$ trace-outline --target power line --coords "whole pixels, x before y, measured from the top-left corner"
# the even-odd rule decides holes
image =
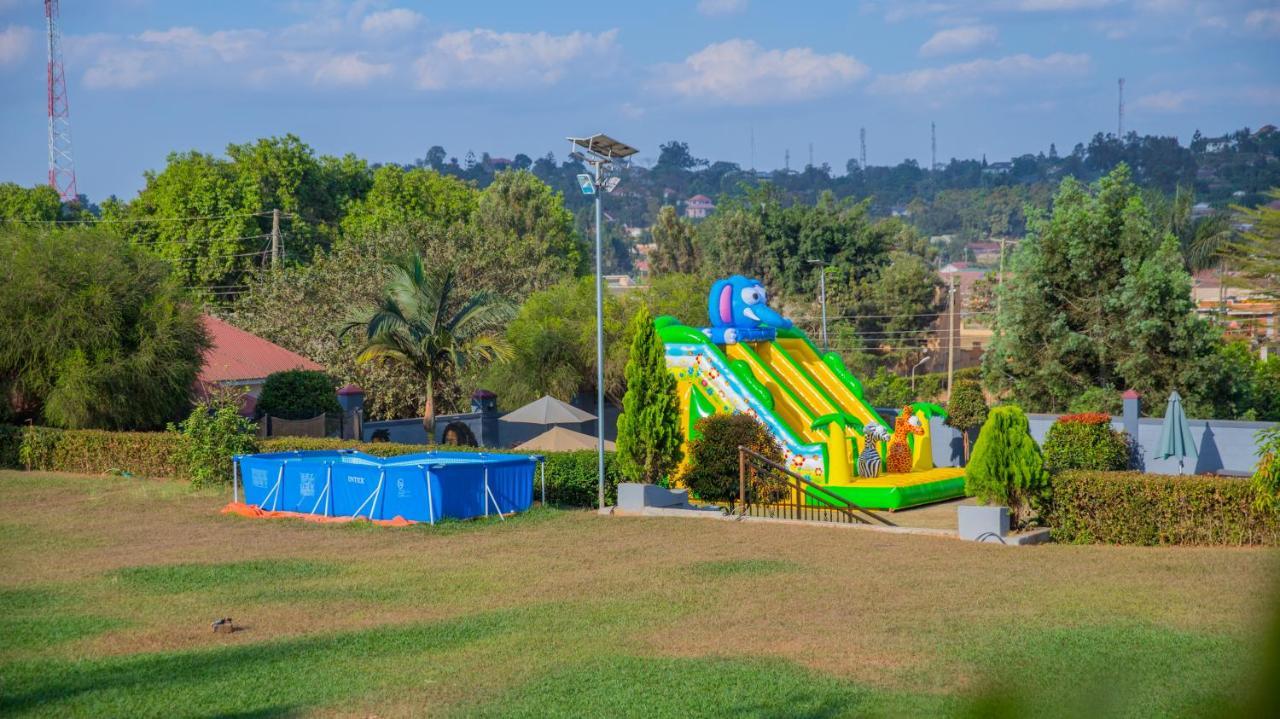
[[[4,218],[2,221],[32,224],[129,224],[142,223],[200,221],[239,218],[260,217],[272,215],[269,211],[253,213],[178,217],[126,218],[88,218],[69,220],[39,220],[20,218]],[[282,212],[280,216],[294,218],[295,214]]]
[[[129,244],[138,247],[147,247],[169,245],[196,244],[218,242],[234,242],[250,240],[263,239],[270,237],[269,233],[263,233],[261,234],[237,237],[178,238],[162,240],[140,241],[130,241]]]

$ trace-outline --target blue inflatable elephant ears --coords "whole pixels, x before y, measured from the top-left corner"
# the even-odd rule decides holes
[[[711,327],[704,331],[713,341],[719,344],[731,344],[737,342],[770,341],[775,338],[777,329],[791,328],[793,323],[769,307],[767,293],[761,282],[738,275],[713,282],[708,299],[708,308]]]

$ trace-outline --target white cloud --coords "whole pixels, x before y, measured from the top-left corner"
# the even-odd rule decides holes
[[[0,66],[15,64],[24,58],[32,46],[35,33],[28,27],[17,25],[10,25],[0,32]]]
[[[401,8],[387,10],[371,13],[362,20],[361,27],[363,32],[373,35],[388,35],[406,32],[416,29],[424,19],[422,15],[412,10]]]
[[[114,47],[100,52],[93,64],[85,71],[84,82],[87,87],[94,89],[132,89],[149,84],[158,78],[162,58],[158,53],[135,49]]]
[[[1096,9],[1113,4],[1116,0],[1016,0],[1009,4],[1009,9],[1026,12],[1051,12]]]
[[[1036,78],[1072,76],[1084,74],[1092,67],[1088,54],[1056,53],[1040,58],[1025,54],[1014,55],[996,59],[982,59],[935,68],[928,68],[896,74],[880,75],[869,88],[874,92],[885,94],[960,93],[972,92],[983,93],[999,92],[1009,82]]]
[[[1246,27],[1251,30],[1268,34],[1280,35],[1280,9],[1255,9],[1246,15],[1244,21]]]
[[[723,16],[738,13],[743,11],[747,8],[748,0],[700,0],[697,6],[698,12],[705,16]]]
[[[203,33],[192,27],[174,27],[164,31],[147,30],[136,37],[144,43],[174,50],[196,60],[210,60],[210,52],[223,62],[234,62],[244,59],[255,46],[266,41],[267,37],[266,33],[260,30],[234,30]]]
[[[928,57],[967,52],[994,43],[997,37],[997,28],[990,26],[974,25],[940,30],[920,47],[919,52],[921,56]]]
[[[558,35],[546,33],[501,33],[486,29],[475,29],[448,33],[440,37],[414,64],[419,86],[424,89],[434,90],[458,87],[525,87],[531,85],[550,85],[560,80],[568,69],[576,64],[589,65],[598,63],[616,51],[617,29],[596,34],[580,32]]]
[[[1135,109],[1148,110],[1160,112],[1177,112],[1185,109],[1187,105],[1200,99],[1199,93],[1191,90],[1184,90],[1174,91],[1166,90],[1137,97],[1132,104]]]
[[[315,68],[312,81],[318,85],[359,86],[366,85],[373,80],[391,73],[392,65],[388,63],[375,63],[365,60],[362,53],[354,52],[333,55],[322,60]]]
[[[840,53],[820,54],[809,48],[793,48],[785,50],[765,50],[750,40],[735,39],[710,45],[685,59],[682,63],[664,66],[660,72],[662,85],[682,97],[739,105],[747,105],[813,98],[852,84],[867,75],[868,68],[852,56]]]

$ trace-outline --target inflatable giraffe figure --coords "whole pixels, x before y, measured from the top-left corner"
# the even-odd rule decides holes
[[[903,408],[895,420],[893,434],[888,446],[888,453],[886,470],[890,473],[906,473],[911,471],[913,462],[912,451],[908,441],[908,434],[920,436],[924,434],[924,430],[912,407],[908,406]]]

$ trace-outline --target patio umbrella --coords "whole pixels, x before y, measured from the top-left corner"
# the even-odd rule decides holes
[[[514,448],[524,450],[559,451],[595,450],[597,446],[597,440],[595,436],[589,435],[566,428],[556,426]],[[615,443],[606,440],[604,444],[607,452],[615,449]]]
[[[1161,436],[1156,456],[1162,459],[1176,456],[1179,460],[1179,473],[1181,473],[1186,458],[1196,459],[1198,454],[1179,393],[1175,390],[1170,395],[1163,420]]]
[[[543,397],[501,417],[502,421],[548,425],[586,422],[596,419],[596,416],[550,396]]]

